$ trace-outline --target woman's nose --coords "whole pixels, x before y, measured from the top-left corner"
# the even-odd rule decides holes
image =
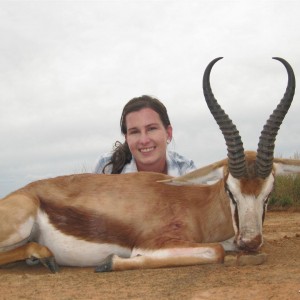
[[[149,134],[148,136],[147,132],[142,132],[140,136],[140,143],[145,144],[146,144],[150,141]]]

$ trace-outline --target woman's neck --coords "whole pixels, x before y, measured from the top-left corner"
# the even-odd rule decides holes
[[[137,169],[140,173],[140,171],[149,172],[153,172],[167,174],[168,172],[167,167],[167,163],[165,160],[164,164],[160,164],[156,166],[151,165],[149,166],[146,165],[142,166],[137,163]]]

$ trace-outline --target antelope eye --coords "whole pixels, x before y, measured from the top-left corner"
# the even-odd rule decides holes
[[[236,205],[237,205],[237,202],[235,200],[233,195],[231,191],[226,187],[225,191],[226,189],[226,192],[230,198],[233,204]]]
[[[264,199],[264,203],[265,205],[268,204],[269,200],[271,194],[270,194]]]
[[[269,201],[271,194],[270,192],[263,200],[264,205],[267,205]]]

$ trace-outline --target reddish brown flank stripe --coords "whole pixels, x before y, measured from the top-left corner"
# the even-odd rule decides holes
[[[57,229],[67,235],[73,236],[79,239],[92,242],[101,243],[110,243],[131,248],[134,244],[136,234],[134,228],[127,224],[114,220],[103,215],[98,215],[87,209],[68,206],[61,206],[41,200],[40,203],[40,208],[48,215],[50,223]]]

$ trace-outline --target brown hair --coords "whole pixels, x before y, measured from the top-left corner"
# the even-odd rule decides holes
[[[120,120],[120,125],[122,134],[125,135],[127,132],[126,121],[126,117],[128,113],[135,112],[140,110],[144,108],[150,108],[157,112],[163,124],[166,129],[170,124],[170,122],[166,107],[157,99],[147,95],[143,95],[132,99],[124,106]],[[105,173],[105,168],[110,165],[112,165],[112,174],[120,174],[122,171],[125,165],[131,161],[132,157],[129,147],[126,141],[122,143],[118,141],[114,145],[112,157],[110,162],[104,166],[102,172]]]

